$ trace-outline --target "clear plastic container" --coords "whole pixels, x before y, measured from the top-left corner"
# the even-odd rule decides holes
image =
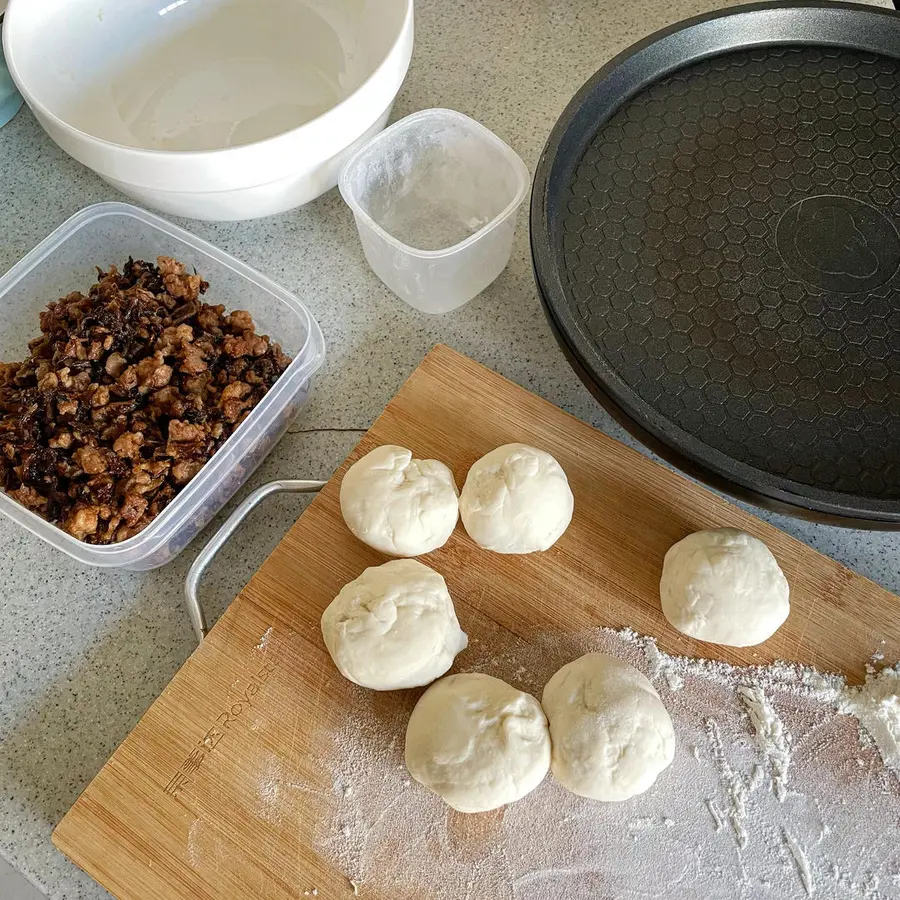
[[[352,209],[367,261],[380,279],[405,302],[424,313],[446,313],[467,303],[496,279],[509,261],[518,210],[528,192],[529,172],[517,154],[484,126],[459,112],[443,109],[429,109],[410,115],[378,135],[352,157],[341,173],[339,185],[343,198]]]
[[[307,401],[312,375],[324,362],[324,340],[319,326],[298,299],[262,275],[204,241],[150,213],[123,203],[102,203],[85,208],[63,224],[0,279],[0,360],[16,361],[27,357],[29,340],[39,335],[39,314],[49,302],[76,290],[86,291],[96,280],[96,267],[121,266],[130,257],[153,261],[166,254],[195,269],[211,284],[206,300],[250,312],[260,332],[272,336],[294,360],[248,417],[186,487],[141,533],[121,543],[104,546],[87,545],[25,508],[0,491],[0,512],[81,563],[108,568],[146,570],[167,564],[196,536],[260,464]]]

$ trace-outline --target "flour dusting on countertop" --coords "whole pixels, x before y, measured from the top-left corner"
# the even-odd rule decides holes
[[[864,688],[847,688],[842,679],[788,664],[738,669],[723,663],[670,656],[632,630],[542,635],[528,643],[488,622],[480,622],[469,649],[459,659],[459,670],[485,671],[539,697],[545,682],[561,665],[590,650],[614,654],[648,672],[672,716],[679,741],[675,761],[649,792],[624,803],[599,804],[573,796],[549,778],[523,801],[493,812],[471,817],[457,813],[408,777],[403,761],[404,728],[419,691],[377,696],[360,688],[354,699],[358,712],[340,728],[320,763],[332,772],[331,809],[316,826],[316,850],[333,861],[348,879],[348,896],[426,897],[451,900],[593,900],[598,897],[632,900],[661,896],[689,900],[802,900],[813,895],[839,900],[900,900],[900,847],[895,839],[900,807],[900,781],[892,771],[890,735],[896,735],[898,669],[872,673]],[[859,727],[873,738],[860,745]]]

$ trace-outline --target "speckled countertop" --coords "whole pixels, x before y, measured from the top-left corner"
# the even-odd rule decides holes
[[[195,641],[180,599],[185,574],[195,554],[221,521],[221,516],[175,563],[147,574],[111,573],[83,568],[6,521],[0,519],[0,855],[50,896],[72,900],[109,896],[51,846],[50,831],[191,652]],[[404,305],[382,286],[364,262],[350,213],[335,190],[306,208],[254,223],[180,223],[297,292],[321,324],[328,344],[328,362],[317,379],[312,401],[242,493],[272,478],[328,477],[426,353],[437,342],[448,343],[589,422],[630,443],[581,386],[566,363],[544,319],[533,284],[523,215],[510,265],[496,283],[464,309],[445,317],[427,318]],[[622,3],[617,0],[418,0],[414,63],[394,109],[395,118],[425,107],[445,106],[473,115],[516,149],[532,171],[550,128],[572,94],[608,58],[637,39],[673,21],[723,5],[715,0]],[[86,205],[120,196],[52,144],[25,108],[0,134],[0,272],[8,268],[66,218]],[[271,501],[213,567],[201,594],[213,621],[299,514],[305,501],[289,497]],[[900,591],[900,536],[811,525],[777,516],[765,516],[787,531],[895,591]]]

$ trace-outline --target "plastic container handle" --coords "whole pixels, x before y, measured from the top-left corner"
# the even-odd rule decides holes
[[[207,633],[206,619],[198,597],[198,588],[200,580],[211,562],[248,516],[260,503],[271,495],[285,492],[294,493],[318,493],[328,482],[309,480],[279,480],[265,484],[248,495],[223,524],[198,555],[189,570],[185,585],[185,601],[198,642],[202,642]]]

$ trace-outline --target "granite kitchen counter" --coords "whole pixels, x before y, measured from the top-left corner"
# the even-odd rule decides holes
[[[73,900],[109,896],[53,848],[49,837],[54,826],[192,651],[195,637],[180,600],[186,571],[197,552],[238,499],[172,565],[147,573],[113,573],[81,566],[4,519],[0,520],[0,855],[49,896]],[[524,210],[509,268],[490,288],[463,309],[443,317],[427,317],[404,305],[380,284],[364,260],[350,212],[335,190],[303,209],[251,223],[178,223],[265,273],[299,295],[322,326],[328,347],[327,365],[316,378],[312,401],[240,495],[274,478],[327,478],[434,343],[445,342],[631,445],[575,378],[546,324],[533,283]],[[714,0],[621,3],[610,0],[418,0],[414,62],[393,112],[396,119],[422,108],[440,106],[460,110],[485,124],[518,151],[532,172],[550,128],[573,93],[602,63],[637,39],[673,21],[722,5]],[[25,108],[0,133],[0,271],[4,271],[71,214],[87,205],[121,196],[55,147]],[[304,499],[281,496],[258,511],[214,565],[202,589],[203,601],[213,622],[303,509]],[[892,590],[900,592],[900,535],[837,529],[764,514],[782,528]]]

